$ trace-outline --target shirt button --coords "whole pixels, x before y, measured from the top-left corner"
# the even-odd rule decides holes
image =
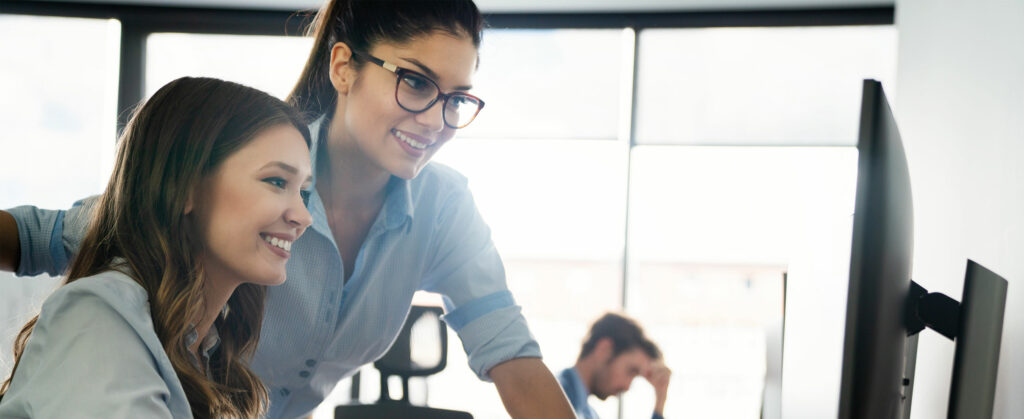
[[[312,359],[309,359],[305,361],[306,366],[311,367],[315,366],[316,362],[316,361]]]
[[[299,376],[303,378],[307,378],[310,376],[310,372],[304,370],[299,373]]]
[[[280,394],[283,396],[287,396],[291,393],[290,392],[287,388],[283,388],[280,390]]]

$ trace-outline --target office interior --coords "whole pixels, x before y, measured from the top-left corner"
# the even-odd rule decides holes
[[[1015,280],[1024,276],[1024,170],[1018,162],[1024,151],[1024,0],[980,0],[969,2],[837,0],[476,0],[488,19],[473,91],[488,102],[478,119],[434,157],[464,174],[505,262],[509,285],[543,351],[545,364],[556,372],[574,363],[588,324],[605,311],[622,311],[639,320],[662,349],[674,375],[664,416],[732,418],[835,418],[838,406],[852,217],[857,174],[857,134],[862,79],[880,79],[894,110],[909,164],[914,205],[914,281],[958,299],[968,257],[1009,279],[993,418],[1024,418],[1024,361],[1017,354],[1024,349],[1024,292]],[[130,107],[180,75],[211,76],[244,83],[283,98],[293,85],[313,42],[302,35],[302,24],[317,0],[119,0],[71,1],[0,1],[0,204],[0,209],[25,204],[58,209],[101,191],[113,166],[115,139]],[[496,390],[471,373],[457,336],[450,330],[446,369],[426,379],[414,379],[409,392],[413,402],[466,411],[480,418],[507,417]],[[955,343],[927,330],[920,338],[911,418],[945,418]],[[0,272],[0,374],[9,374],[12,338],[60,278],[19,278]],[[604,418],[649,418],[654,392],[639,378],[624,396],[591,403]],[[377,371],[369,365],[361,369],[358,400],[353,400],[352,379],[345,379],[312,417],[331,418],[334,405],[376,401],[379,391]],[[415,302],[438,306],[439,296],[422,293]]]

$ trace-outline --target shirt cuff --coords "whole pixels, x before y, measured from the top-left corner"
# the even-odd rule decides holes
[[[468,358],[470,367],[482,381],[490,381],[489,372],[492,367],[509,360],[520,358],[541,358],[540,347],[530,333],[520,307],[514,304],[481,313],[463,324],[453,325],[463,320],[462,310],[470,308],[479,301],[487,299],[493,295],[508,292],[504,291],[475,300],[445,316],[445,320],[459,335]]]
[[[514,300],[510,291],[503,290],[473,300],[456,308],[455,310],[443,316],[443,318],[448,325],[458,332],[470,323],[482,316],[499,309],[508,307],[515,306]]]
[[[32,206],[21,206],[6,210],[14,218],[17,225],[21,258],[15,273],[19,276],[31,276],[46,273],[53,276],[62,274],[67,264],[67,256],[63,244],[63,221],[66,211],[57,211],[41,210]]]

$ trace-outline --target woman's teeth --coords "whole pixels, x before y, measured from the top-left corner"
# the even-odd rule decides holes
[[[396,130],[393,131],[395,136],[407,144],[417,149],[425,149],[428,145],[417,141],[407,136]]]
[[[261,235],[264,240],[272,245],[282,249],[286,251],[290,251],[293,242],[265,235]]]

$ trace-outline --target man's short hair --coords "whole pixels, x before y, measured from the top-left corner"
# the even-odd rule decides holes
[[[642,349],[647,356],[656,360],[661,358],[661,352],[655,344],[645,336],[643,329],[635,320],[620,314],[608,312],[601,317],[592,325],[583,345],[578,359],[582,359],[590,354],[602,338],[609,338],[613,345],[613,358],[624,352],[637,348]]]

